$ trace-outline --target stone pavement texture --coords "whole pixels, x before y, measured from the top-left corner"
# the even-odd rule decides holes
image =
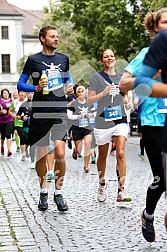
[[[80,158],[76,161],[72,159],[71,154],[72,151],[67,148],[66,156],[67,164],[67,170],[63,192],[64,198],[68,201],[69,211],[65,213],[59,213],[53,201],[54,181],[48,183],[49,197],[49,208],[45,213],[38,211],[37,206],[39,198],[39,186],[35,170],[31,169],[29,160],[21,161],[21,154],[15,152],[16,146],[13,142],[13,156],[9,158],[5,156],[0,156],[0,251],[7,252],[49,252],[53,251],[60,252],[89,252],[93,251],[98,252],[131,252],[135,251],[150,252],[167,252],[167,235],[164,225],[164,216],[166,209],[166,201],[164,195],[160,198],[155,214],[156,242],[150,244],[143,239],[141,232],[141,224],[140,213],[141,209],[145,204],[146,190],[152,179],[150,167],[147,158],[142,162],[137,155],[139,148],[139,139],[136,135],[128,139],[126,147],[127,172],[126,189],[129,195],[133,196],[133,203],[116,203],[117,181],[115,170],[115,156],[108,156],[107,164],[108,198],[105,203],[99,203],[97,200],[98,177],[97,176],[96,165],[90,165],[91,173],[86,175],[83,171],[83,158]]]

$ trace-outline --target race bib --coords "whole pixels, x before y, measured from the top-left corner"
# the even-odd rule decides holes
[[[62,87],[63,87],[63,83],[61,73],[56,69],[49,69],[47,70],[48,80],[48,90],[51,91],[58,89]]]
[[[167,113],[167,98],[158,98],[158,113]]]
[[[89,121],[88,118],[82,118],[80,119],[79,120],[79,127],[87,127],[89,125]]]
[[[104,107],[104,117],[105,121],[110,121],[117,120],[122,118],[122,114],[121,107],[119,104],[118,106],[110,107]]]
[[[94,124],[95,122],[95,117],[91,117],[90,119],[89,117],[89,122],[90,124]]]

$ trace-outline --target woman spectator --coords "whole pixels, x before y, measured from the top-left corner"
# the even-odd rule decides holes
[[[22,155],[21,161],[25,161],[25,149],[24,145],[23,128],[23,121],[21,119],[17,119],[17,114],[21,105],[25,102],[26,95],[25,92],[20,91],[19,94],[19,98],[15,100],[13,100],[10,106],[9,110],[9,114],[13,117],[14,121],[14,126],[18,133],[20,138],[20,144]]]
[[[12,135],[13,127],[13,118],[12,116],[8,114],[9,108],[12,102],[12,99],[10,98],[10,94],[8,89],[3,89],[1,90],[0,107],[0,123],[1,141],[1,155],[4,155],[4,145],[5,137],[7,140],[7,156],[9,157],[12,155],[11,148]]]

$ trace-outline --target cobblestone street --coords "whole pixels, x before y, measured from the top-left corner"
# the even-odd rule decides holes
[[[164,225],[164,217],[166,210],[166,205],[165,196],[163,195],[158,203],[155,216],[156,242],[150,244],[143,239],[141,232],[141,226],[140,211],[145,204],[146,190],[152,179],[151,170],[147,158],[143,162],[137,155],[139,148],[139,139],[136,135],[128,139],[126,147],[127,172],[126,185],[126,189],[129,195],[133,197],[133,202],[129,203],[116,203],[117,181],[115,169],[115,156],[108,156],[107,164],[108,198],[105,203],[99,203],[97,200],[98,177],[97,176],[96,165],[89,164],[91,172],[88,174],[83,173],[83,158],[78,158],[76,162],[71,156],[71,150],[67,149],[66,153],[67,167],[67,171],[63,190],[63,194],[68,203],[69,211],[65,213],[58,212],[53,200],[54,182],[48,182],[49,198],[49,209],[45,212],[40,212],[37,207],[39,198],[39,186],[35,170],[31,169],[29,160],[21,161],[21,154],[15,152],[15,144],[13,141],[13,155],[10,159],[5,156],[0,156],[0,251],[7,252],[49,252],[53,251],[60,252],[122,252],[142,251],[143,252],[167,252],[167,235]]]

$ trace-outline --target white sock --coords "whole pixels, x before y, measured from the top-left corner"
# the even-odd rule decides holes
[[[40,191],[40,193],[47,193],[47,191],[48,193],[47,188],[41,188]]]
[[[146,210],[144,210],[144,214],[147,219],[152,220],[154,219],[154,214],[151,215],[146,212]]]
[[[61,188],[60,190],[56,189],[55,188],[55,193],[54,191],[55,195],[63,194],[61,192]]]

